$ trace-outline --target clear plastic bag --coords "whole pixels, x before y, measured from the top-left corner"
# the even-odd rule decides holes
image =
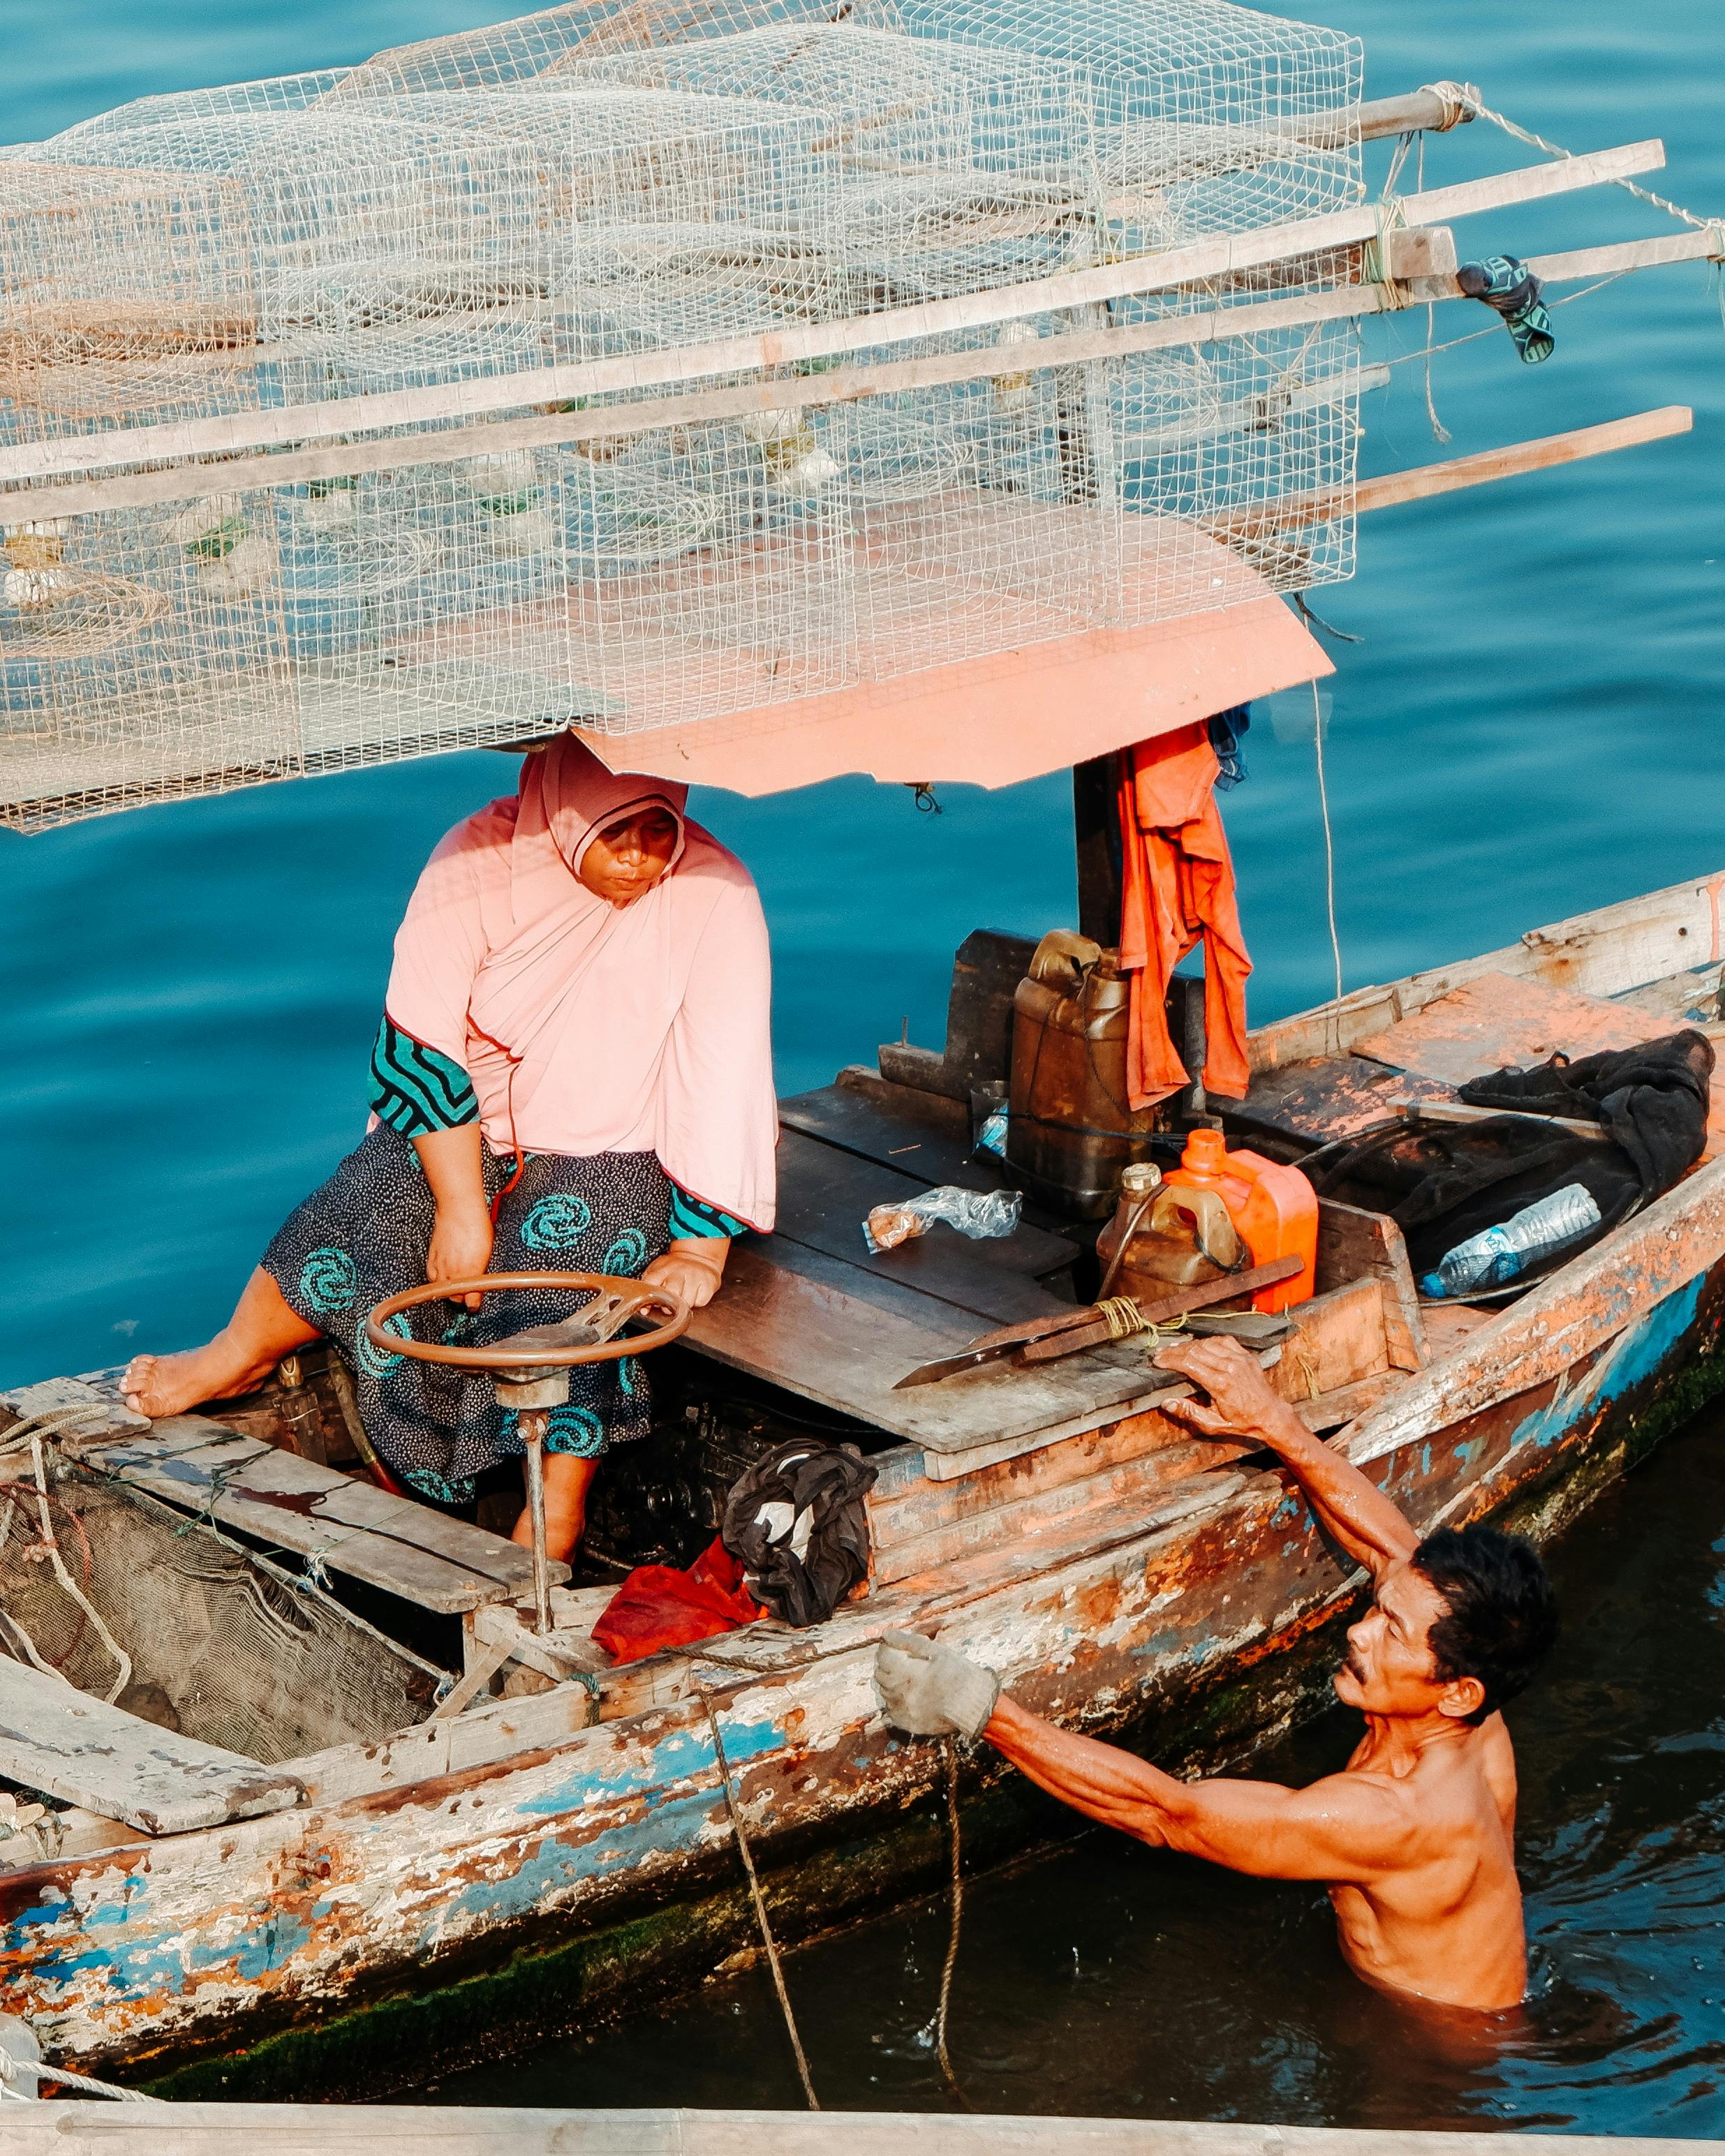
[[[936,1221],[942,1221],[973,1240],[1010,1236],[1019,1224],[1023,1199],[1019,1192],[973,1193],[951,1185],[930,1189],[914,1199],[874,1206],[863,1224],[865,1238],[870,1253],[891,1249],[926,1233]]]

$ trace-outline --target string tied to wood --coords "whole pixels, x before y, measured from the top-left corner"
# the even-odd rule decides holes
[[[1437,98],[1442,109],[1442,117],[1426,131],[1445,132],[1468,121],[1481,110],[1479,90],[1474,85],[1445,79],[1420,85],[1421,93]]]

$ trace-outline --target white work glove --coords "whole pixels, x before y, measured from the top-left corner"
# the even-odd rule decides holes
[[[876,1652],[875,1686],[888,1722],[910,1733],[926,1737],[958,1733],[973,1740],[979,1737],[992,1716],[1001,1687],[996,1674],[922,1635],[909,1630],[886,1634]]]

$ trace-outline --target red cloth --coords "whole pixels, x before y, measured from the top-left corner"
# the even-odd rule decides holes
[[[1238,1099],[1248,1091],[1245,985],[1250,969],[1239,920],[1231,860],[1214,789],[1219,767],[1204,721],[1161,735],[1122,752],[1119,801],[1123,857],[1121,963],[1131,982],[1127,1092],[1132,1110],[1141,1110],[1186,1086],[1190,1080],[1169,1035],[1165,1010],[1168,981],[1179,961],[1204,939],[1207,1054],[1202,1080],[1206,1090]]]
[[[687,1645],[751,1623],[766,1613],[747,1594],[739,1563],[716,1538],[686,1571],[659,1565],[638,1568],[629,1575],[593,1628],[593,1639],[619,1663],[639,1659],[666,1647]]]

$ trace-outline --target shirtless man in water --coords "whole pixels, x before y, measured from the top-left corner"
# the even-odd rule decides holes
[[[1367,1476],[1310,1433],[1235,1341],[1217,1337],[1163,1350],[1157,1361],[1204,1389],[1209,1402],[1170,1403],[1166,1411],[1204,1435],[1238,1439],[1274,1450],[1300,1483],[1322,1527],[1372,1578],[1373,1604],[1349,1631],[1348,1657],[1332,1681],[1339,1698],[1365,1713],[1367,1730],[1344,1770],[1302,1789],[1233,1778],[1183,1783],[1122,1749],[1056,1728],[1002,1694],[994,1674],[917,1633],[888,1634],[877,1656],[877,1683],[890,1722],[916,1734],[983,1737],[1040,1785],[1086,1815],[1138,1837],[1258,1876],[1325,1881],[1335,1909],[1342,1953],[1358,1975],[1378,1986],[1449,2006],[1491,2011],[1515,2005],[1526,1992],[1527,1969],[1522,1902],[1512,1852],[1517,1781],[1512,1744],[1498,1708],[1522,1689],[1556,1635],[1555,1607],[1543,1564],[1527,1543],[1483,1528],[1439,1531],[1424,1540]]]

